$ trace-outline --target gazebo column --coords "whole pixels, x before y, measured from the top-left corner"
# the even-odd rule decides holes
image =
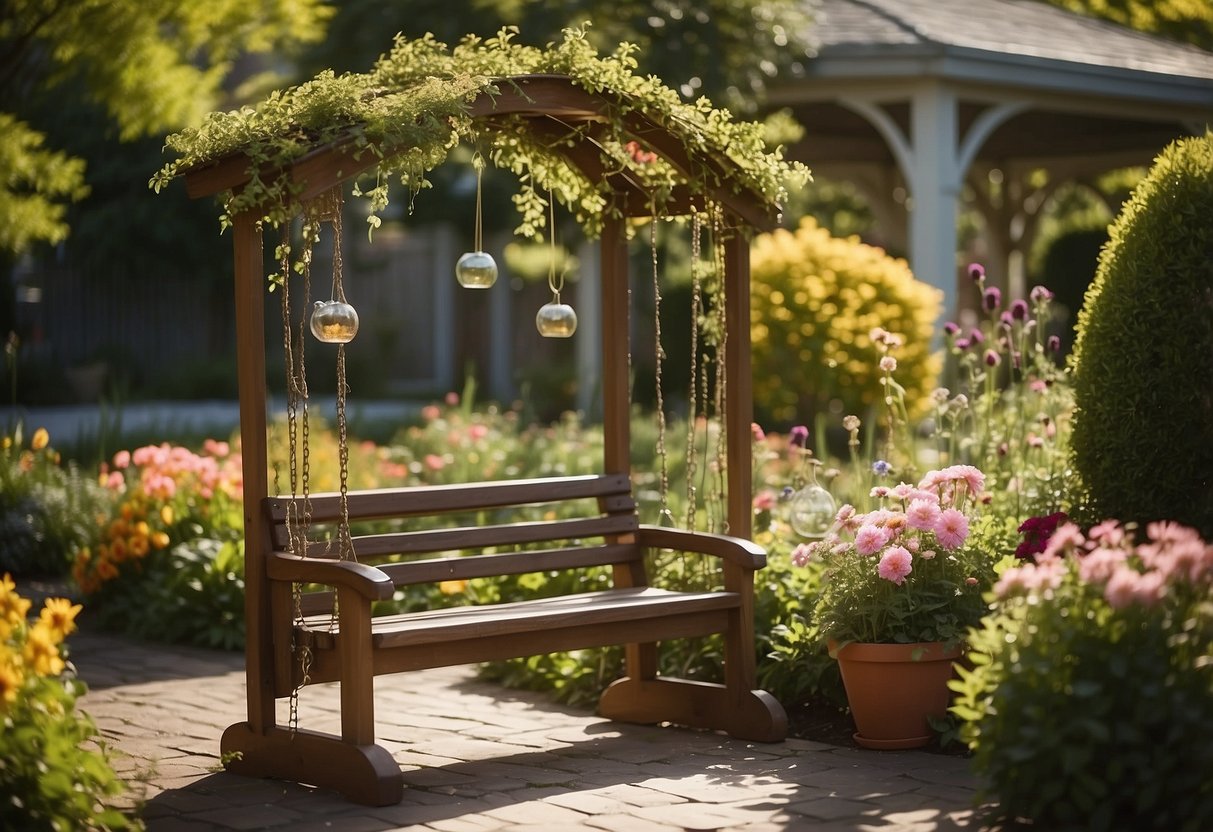
[[[957,304],[956,267],[957,236],[956,227],[957,201],[960,190],[961,173],[958,155],[958,108],[955,94],[941,85],[933,84],[917,89],[912,97],[910,167],[905,170],[912,200],[909,217],[910,259],[912,270],[917,278],[943,290],[943,309],[945,317],[954,316]]]

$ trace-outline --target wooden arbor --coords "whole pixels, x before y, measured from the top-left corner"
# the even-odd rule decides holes
[[[602,183],[615,212],[604,218],[601,239],[601,296],[599,300],[603,355],[604,473],[629,475],[629,284],[626,224],[629,218],[651,218],[653,200],[635,179],[607,164],[598,148],[604,140],[636,141],[656,152],[684,177],[665,204],[667,213],[687,213],[714,205],[725,215],[723,292],[728,336],[724,346],[727,389],[723,427],[727,438],[727,515],[730,535],[743,538],[751,536],[751,422],[749,275],[748,229],[773,227],[779,208],[746,187],[728,161],[704,161],[689,150],[684,136],[633,110],[613,121],[609,116],[620,96],[609,91],[591,94],[560,75],[526,75],[500,80],[496,93],[478,95],[467,107],[468,114],[485,132],[501,128],[498,119],[512,117],[509,129],[517,129],[518,119],[537,138],[564,155],[569,164],[593,183]],[[274,707],[286,681],[277,677],[270,583],[264,566],[272,543],[260,512],[269,488],[267,449],[266,339],[264,329],[264,285],[261,211],[252,209],[233,215],[235,266],[238,379],[244,472],[244,517],[246,532],[247,722],[238,724],[250,736],[281,735]],[[313,150],[282,170],[258,170],[259,178],[288,177],[301,203],[328,191],[377,163],[376,154],[356,151],[352,142],[337,142]],[[193,198],[239,190],[251,181],[249,157],[237,154],[185,172],[187,190]],[[628,664],[653,664],[652,645],[633,645],[628,652]],[[590,313],[593,301],[583,298],[580,305]],[[392,766],[390,756],[371,765]],[[310,742],[301,731],[299,745]]]

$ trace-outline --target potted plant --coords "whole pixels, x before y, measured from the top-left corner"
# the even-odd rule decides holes
[[[824,567],[823,582],[811,608],[814,619],[839,665],[857,731],[854,738],[860,746],[883,749],[920,747],[932,741],[931,718],[946,716],[950,696],[947,686],[968,628],[976,624],[987,609],[982,594],[992,584],[994,558],[970,544],[970,516],[982,493],[985,475],[972,465],[956,465],[928,472],[917,485],[878,486],[871,491],[879,507],[861,514],[845,504],[822,540],[797,546],[792,559],[798,566],[816,560]]]

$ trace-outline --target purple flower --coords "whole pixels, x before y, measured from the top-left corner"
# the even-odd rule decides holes
[[[797,425],[791,429],[789,437],[789,447],[803,448],[806,447],[808,436],[808,430],[806,426],[802,425]]]
[[[960,338],[955,341],[955,345],[958,349],[963,350],[968,348],[971,344],[970,339],[966,338]]]
[[[983,297],[983,303],[985,308],[990,311],[998,309],[1001,304],[1001,291],[996,287],[989,287],[985,289]]]
[[[873,463],[872,468],[873,472],[878,475],[883,476],[888,474],[891,467],[887,461],[879,459]]]
[[[1013,326],[1013,317],[1011,311],[1003,311],[1000,316],[1000,324],[1008,329]]]
[[[984,280],[985,276],[984,268],[981,264],[975,263],[971,263],[968,267],[968,274],[971,280],[978,282]]]
[[[975,328],[970,332],[969,341],[973,344],[980,344],[984,343],[985,337],[981,330]]]
[[[1038,303],[1050,300],[1054,297],[1054,293],[1042,285],[1036,285],[1030,292],[1029,297],[1033,303]]]
[[[984,355],[984,361],[987,366],[994,367],[999,365],[1001,359],[999,353],[992,349],[988,349]]]
[[[1027,302],[1021,299],[1017,299],[1011,304],[1010,311],[1012,318],[1019,320],[1025,320],[1028,316],[1029,308]]]
[[[959,333],[960,329],[959,325],[954,322],[950,321],[943,324],[943,330],[947,336],[954,336]]]
[[[1048,350],[1054,353],[1060,352],[1061,346],[1061,341],[1059,336],[1055,335],[1050,335],[1047,340],[1047,346]]]

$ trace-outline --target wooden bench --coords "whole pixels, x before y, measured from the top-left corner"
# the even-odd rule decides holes
[[[276,697],[289,697],[302,680],[299,656],[291,645],[311,646],[308,683],[340,681],[341,737],[278,725],[258,735],[245,722],[229,727],[222,742],[231,768],[336,788],[352,800],[379,806],[400,801],[403,775],[387,750],[375,744],[374,677],[379,674],[504,659],[597,646],[626,645],[626,675],[604,691],[597,710],[608,718],[637,723],[669,723],[726,731],[737,738],[778,742],[786,735],[786,717],[780,704],[766,692],[755,690],[754,573],[766,563],[763,548],[742,539],[639,524],[628,476],[617,474],[351,492],[347,510],[352,530],[375,520],[380,528],[351,536],[357,560],[338,559],[332,543],[312,542],[305,558],[290,553],[287,522],[290,498],[267,498],[263,504],[264,532],[269,537],[265,570],[271,594],[268,625],[273,633],[273,690]],[[407,585],[609,566],[609,589],[505,603],[374,616],[374,606]],[[724,636],[725,682],[716,684],[661,677],[657,672],[657,641],[720,633]],[[658,548],[718,557],[724,588],[711,591],[671,591],[649,585],[645,553]],[[340,517],[340,497],[328,494],[309,498],[313,536]],[[331,588],[296,597],[297,583]]]

